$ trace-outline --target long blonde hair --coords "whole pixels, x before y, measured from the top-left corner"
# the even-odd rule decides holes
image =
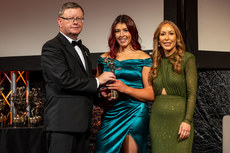
[[[158,72],[159,64],[161,61],[162,57],[164,57],[164,51],[159,42],[159,37],[161,30],[161,29],[165,24],[169,24],[170,25],[174,28],[176,35],[176,50],[175,52],[169,59],[172,64],[175,71],[180,74],[182,71],[181,65],[182,61],[182,59],[184,56],[185,50],[185,46],[183,38],[179,29],[173,22],[168,20],[165,20],[159,24],[154,34],[153,43],[153,49],[152,60],[153,62],[150,73],[150,78],[149,80],[151,84],[156,77]]]

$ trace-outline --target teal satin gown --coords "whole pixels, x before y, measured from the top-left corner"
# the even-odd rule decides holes
[[[138,145],[139,153],[147,153],[147,143],[149,120],[149,112],[147,104],[139,101],[133,98],[123,94],[119,94],[119,100],[113,103],[112,107],[102,115],[102,123],[99,130],[97,134],[96,142],[95,153],[119,153],[121,149],[124,140],[127,134],[131,135],[137,144]],[[127,85],[134,88],[143,88],[142,77],[142,70],[144,66],[151,67],[152,63],[151,57],[146,59],[132,59],[120,61],[116,60],[114,61],[116,66],[115,74],[117,79],[121,80]],[[110,69],[101,56],[98,60],[98,64],[103,66],[103,71],[110,71]]]

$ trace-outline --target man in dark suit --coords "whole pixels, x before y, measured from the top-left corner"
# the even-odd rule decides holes
[[[58,22],[60,33],[54,38],[46,42],[42,48],[41,64],[46,85],[46,99],[44,115],[46,130],[48,153],[88,153],[89,129],[90,119],[92,108],[92,99],[94,95],[96,95],[98,87],[110,80],[114,81],[115,77],[113,73],[109,72],[106,72],[96,78],[92,76],[90,56],[89,50],[81,43],[81,40],[77,40],[78,36],[82,30],[84,18],[84,12],[81,6],[73,2],[66,2],[59,11]]]

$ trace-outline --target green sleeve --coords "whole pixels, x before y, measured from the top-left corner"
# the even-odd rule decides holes
[[[196,101],[197,87],[197,71],[196,67],[195,56],[192,55],[187,61],[185,64],[185,71],[186,83],[187,91],[186,89],[187,95],[187,107],[185,116],[184,121],[185,122],[189,124],[191,124],[193,120],[193,115]]]

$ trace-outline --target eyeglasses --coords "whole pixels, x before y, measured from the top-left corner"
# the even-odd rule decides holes
[[[59,17],[65,20],[70,22],[74,22],[76,20],[78,22],[83,22],[84,20],[85,19],[80,17],[74,18],[73,17],[71,18]]]

